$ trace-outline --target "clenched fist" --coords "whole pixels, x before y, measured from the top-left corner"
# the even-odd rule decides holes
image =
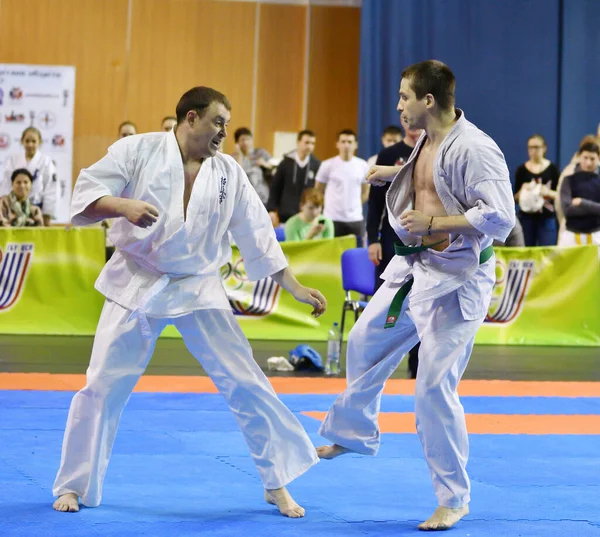
[[[157,221],[159,215],[158,210],[156,207],[148,203],[138,200],[124,200],[124,205],[123,216],[131,223],[139,227],[145,228],[150,226]]]

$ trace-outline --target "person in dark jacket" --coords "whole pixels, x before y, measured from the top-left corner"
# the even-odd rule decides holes
[[[283,160],[277,167],[272,180],[270,194],[267,205],[267,209],[275,226],[285,223],[288,219],[298,213],[300,209],[300,201],[303,191],[309,188],[313,188],[315,184],[315,177],[321,163],[312,153],[315,147],[316,139],[314,132],[307,130],[303,130],[298,133],[296,150],[284,156]]]

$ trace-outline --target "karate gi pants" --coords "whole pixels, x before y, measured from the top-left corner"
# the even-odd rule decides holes
[[[108,299],[102,311],[95,339],[85,387],[74,396],[71,404],[63,443],[61,463],[53,488],[55,497],[70,492],[77,494],[85,506],[94,507],[100,505],[103,484],[120,417],[132,391],[149,362],[158,337],[167,324],[173,323],[180,332],[188,349],[201,364],[226,400],[240,427],[265,488],[274,489],[284,486],[318,462],[316,450],[299,422],[289,409],[279,400],[270,383],[253,358],[251,348],[232,312],[225,310],[200,310],[176,318],[147,318],[153,337],[143,338],[139,318]]]
[[[377,421],[384,384],[395,370],[406,353],[421,339],[415,396],[416,425],[439,505],[457,509],[470,501],[470,483],[466,470],[469,448],[464,411],[458,396],[457,387],[467,365],[472,350],[475,334],[485,318],[466,321],[461,312],[457,291],[432,301],[410,306],[410,293],[404,301],[395,327],[384,329],[389,307],[400,285],[386,281],[373,297],[349,334],[346,365],[347,389],[336,399],[319,431],[323,438],[361,454],[376,455],[380,444],[380,433]]]

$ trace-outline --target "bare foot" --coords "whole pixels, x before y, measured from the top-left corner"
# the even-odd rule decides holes
[[[305,510],[295,502],[285,487],[277,489],[265,489],[265,499],[267,503],[277,506],[283,515],[292,518],[304,517]]]
[[[54,502],[53,507],[56,510],[62,512],[79,512],[79,503],[77,494],[73,493],[67,493],[62,495]]]
[[[464,506],[456,509],[439,506],[437,508],[431,517],[424,522],[418,525],[418,529],[424,531],[440,531],[447,530],[450,528],[465,516],[469,514],[468,504]]]
[[[352,451],[348,449],[336,444],[324,446],[317,447],[317,453],[320,459],[333,459],[341,455],[351,452]]]

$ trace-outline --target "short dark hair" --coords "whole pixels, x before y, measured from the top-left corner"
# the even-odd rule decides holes
[[[173,116],[166,116],[161,120],[161,124],[165,122],[167,120],[173,120],[177,121],[177,117]]]
[[[239,127],[234,133],[234,140],[236,144],[242,136],[249,136],[253,137],[253,135],[251,131],[246,127]]]
[[[357,140],[357,134],[351,129],[344,129],[340,131],[339,131],[337,135],[337,141],[342,135],[346,135],[350,136],[350,135],[354,136],[355,140]]]
[[[137,128],[135,124],[132,122],[127,120],[121,123],[118,128],[118,132],[120,133],[122,127],[125,126],[129,125],[133,127],[136,131],[137,133]]]
[[[388,135],[398,135],[403,136],[403,130],[398,126],[394,125],[390,125],[385,128],[383,132],[382,136]]]
[[[33,176],[28,169],[23,168],[19,168],[19,169],[14,170],[11,175],[11,183],[14,183],[15,179],[20,175],[26,175],[30,180],[33,184],[34,178]]]
[[[416,95],[417,99],[422,99],[425,95],[430,94],[434,97],[437,104],[443,110],[447,110],[453,108],[455,103],[455,92],[456,80],[454,75],[448,66],[441,62],[436,60],[427,60],[410,66],[402,72],[402,78],[409,80],[412,88]]]
[[[582,144],[579,150],[579,153],[588,152],[594,153],[600,156],[600,147],[598,143],[594,142],[587,142],[583,144]]]
[[[23,132],[22,131],[21,141],[22,143],[28,131],[29,132],[33,132],[37,135],[41,145],[42,141],[42,136],[40,132],[37,128],[36,128],[32,126],[26,128],[25,128]]]
[[[224,94],[212,88],[202,86],[198,86],[189,90],[183,94],[178,103],[176,109],[176,117],[178,124],[182,123],[185,119],[189,111],[196,111],[201,118],[207,109],[213,102],[217,102],[223,105],[229,111],[231,111],[231,104]]]
[[[297,136],[297,141],[299,141],[305,136],[316,137],[315,133],[311,130],[307,129],[304,129],[299,132]]]

